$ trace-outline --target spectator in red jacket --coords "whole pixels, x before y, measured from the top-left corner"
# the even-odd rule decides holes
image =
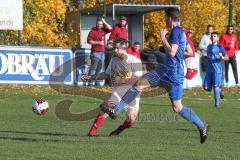
[[[135,42],[133,46],[129,48],[128,47],[127,53],[131,55],[135,56],[140,59],[140,50],[139,52],[140,47],[140,43],[139,42]]]
[[[192,50],[192,55],[185,55],[185,62],[187,70],[186,76],[184,77],[189,80],[193,79],[193,78],[198,72],[198,71],[195,60],[195,54],[196,50],[194,42],[192,38],[190,37],[192,37],[192,33],[193,33],[191,29],[186,29],[185,32],[187,39],[187,41],[190,46]]]
[[[121,16],[119,20],[119,23],[115,25],[116,26],[112,29],[114,30],[112,31],[110,36],[109,39],[110,42],[113,42],[114,39],[119,38],[125,39],[128,40],[128,35],[127,22],[127,18],[125,16]]]
[[[238,79],[237,66],[236,58],[235,54],[238,49],[239,49],[238,44],[238,39],[236,34],[234,34],[234,29],[233,25],[229,25],[228,24],[226,33],[221,36],[220,41],[219,43],[224,47],[227,52],[228,58],[229,56],[229,61],[225,61],[225,77],[227,85],[228,85],[228,77],[229,63],[231,64],[235,80],[236,85],[239,85]]]
[[[111,32],[112,28],[103,18],[98,18],[96,22],[96,27],[92,28],[88,35],[87,40],[88,43],[91,44],[91,64],[90,69],[88,74],[91,76],[99,74],[100,72],[104,70],[105,52],[105,44],[106,46],[105,39],[105,35],[110,32]],[[95,81],[95,85],[97,86],[101,85],[99,83],[99,81]],[[93,86],[93,82],[89,82],[90,87],[92,84]]]

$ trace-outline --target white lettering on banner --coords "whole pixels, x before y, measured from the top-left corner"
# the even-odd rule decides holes
[[[41,55],[36,55],[36,59],[37,57],[39,59],[36,67],[36,73],[39,73],[40,75],[40,70],[42,70],[41,76],[42,75],[50,75],[50,74],[47,67],[45,59],[47,55],[39,54]]]
[[[48,75],[52,74],[55,76],[60,76],[64,71],[63,62],[64,64],[64,56],[62,55],[57,55],[37,54],[34,55],[30,54],[19,54],[5,53],[7,54],[0,53],[0,74],[8,74],[13,75],[15,74],[26,75],[30,74],[33,79],[36,80],[43,80],[45,75],[46,76],[50,76]],[[58,67],[61,66],[57,73],[55,70]],[[48,60],[48,65],[47,62],[47,58]]]
[[[21,64],[20,66],[21,60],[21,56],[18,54],[10,54],[8,55],[7,53],[8,57],[7,65],[8,67],[8,73],[6,74],[20,74],[21,70]]]
[[[60,71],[57,73],[55,62],[56,58],[57,59],[55,55],[51,55],[53,56],[49,56],[49,61],[53,63],[50,63],[49,65],[49,69],[51,74],[52,72],[52,75],[56,76],[60,76],[63,72],[64,70],[63,65],[60,65]],[[59,64],[63,64],[64,62],[64,56],[62,55],[58,55],[59,59]]]
[[[6,72],[7,70],[7,59],[6,55],[2,54],[0,54],[1,66],[0,70],[0,74],[2,74]]]

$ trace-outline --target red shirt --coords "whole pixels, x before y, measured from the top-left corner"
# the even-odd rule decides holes
[[[187,42],[190,46],[192,50],[193,54],[190,56],[186,55],[185,58],[191,57],[195,57],[196,48],[195,47],[194,42],[191,38],[187,36]]]
[[[192,50],[193,54],[191,56],[185,55],[185,58],[191,57],[195,57],[195,54],[196,50],[195,45],[193,39],[191,39],[188,35],[188,34],[190,31],[191,30],[187,29],[183,32],[185,32],[187,38],[187,42],[190,46]]]
[[[239,49],[238,44],[238,39],[236,35],[234,34],[225,34],[221,36],[220,39],[219,44],[223,46],[227,52],[228,57],[232,57],[234,56],[236,51]],[[232,47],[234,48],[229,48],[230,45],[234,46]]]
[[[128,38],[128,31],[126,27],[120,27],[120,26],[118,23],[116,26],[115,24],[115,28],[114,26],[112,33],[111,31],[111,34],[109,38],[109,40],[112,40],[118,38],[122,38],[127,40]]]
[[[98,28],[94,27],[95,28],[92,28],[88,35],[87,40],[87,41],[89,44],[91,40],[94,41],[104,41],[105,43],[105,35],[110,32],[112,31],[107,29],[99,30]],[[91,50],[93,52],[104,52],[105,50],[105,45],[92,45]]]
[[[128,47],[127,53],[131,55],[135,56],[140,59],[140,54],[139,50],[137,50],[135,51],[133,47],[129,48]]]

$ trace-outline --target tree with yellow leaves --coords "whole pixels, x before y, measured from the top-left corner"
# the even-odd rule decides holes
[[[220,33],[224,33],[228,22],[228,3],[224,4],[224,0],[210,0],[212,1],[206,0],[177,0],[177,4],[179,4],[181,9],[181,23],[184,28],[191,28],[194,32],[194,38],[197,43],[201,36],[206,30],[206,25],[210,24],[214,25],[214,29]],[[160,12],[149,13],[145,15],[145,48],[158,48],[161,42],[159,36],[159,32],[160,28],[165,28],[164,11],[158,11]],[[147,0],[132,0],[132,2],[137,3],[170,3],[172,0],[157,0],[153,1]],[[86,0],[85,3],[88,4],[86,7],[91,7],[103,4],[103,0]],[[240,1],[234,0],[234,5],[236,8],[234,11],[234,17],[236,17],[236,13],[240,11]],[[129,2],[124,0],[109,0],[108,3]],[[233,19],[235,25],[237,20]]]
[[[24,0],[23,6],[24,10],[24,25],[22,33],[22,38],[21,40],[23,45],[31,45],[52,46],[69,46],[69,40],[67,35],[65,31],[65,15],[67,7],[63,0]],[[17,44],[17,31],[1,31],[1,37],[0,44],[10,44],[12,45]]]
[[[24,3],[24,26],[22,40],[24,44],[36,45],[57,46],[67,46],[68,42],[68,38],[65,32],[64,27],[65,20],[66,6],[63,0],[25,0]]]
[[[24,25],[22,33],[22,41],[23,45],[31,45],[73,47],[76,45],[76,38],[70,38],[66,31],[66,15],[69,9],[73,10],[77,10],[79,5],[76,0],[24,0]],[[224,0],[177,0],[177,4],[179,4],[181,8],[181,23],[183,27],[187,28],[191,27],[194,32],[194,38],[197,43],[201,36],[206,30],[206,26],[210,24],[214,25],[215,30],[221,33],[224,33],[228,22],[228,3],[224,4]],[[160,12],[149,13],[145,15],[145,48],[158,48],[161,42],[159,38],[159,32],[160,28],[165,28],[164,15],[164,11],[158,11]],[[17,31],[0,31],[0,44],[17,44]],[[171,0],[121,0],[106,0],[106,4],[113,3],[124,3],[128,2],[135,3],[170,3]],[[234,4],[234,14],[233,23],[240,32],[240,0],[233,0]],[[103,5],[104,0],[85,0],[85,5],[82,5],[88,8],[96,6]],[[234,17],[238,17],[238,20]]]

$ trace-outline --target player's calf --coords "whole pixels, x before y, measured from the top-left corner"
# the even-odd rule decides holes
[[[117,136],[121,134],[119,133],[122,133],[125,129],[130,128],[135,124],[135,120],[124,120],[126,121],[115,130],[110,133],[109,136]]]
[[[90,136],[94,136],[96,133],[97,129],[99,129],[103,124],[105,120],[108,116],[107,114],[99,114],[95,119],[93,124],[88,134]]]
[[[215,103],[215,107],[218,108],[220,103],[220,93],[221,91],[220,87],[215,86],[214,89],[214,97]]]

